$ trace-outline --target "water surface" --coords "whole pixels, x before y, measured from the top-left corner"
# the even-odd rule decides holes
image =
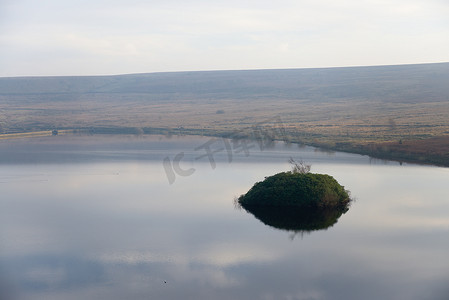
[[[449,295],[449,201],[448,197],[449,169],[372,160],[365,156],[337,153],[320,152],[313,148],[279,143],[273,148],[248,143],[245,147],[233,143],[229,149],[220,139],[193,137],[61,137],[28,140],[0,141],[0,299],[447,299]],[[304,160],[312,165],[312,172],[329,173],[349,190],[356,200],[347,212],[329,229],[310,232],[286,231],[267,226],[250,214],[234,207],[233,200],[266,176],[289,169],[288,157]],[[175,179],[172,183],[167,173],[167,166],[173,166],[175,158],[181,152],[183,158],[177,162],[182,171],[192,171],[188,176],[172,169]],[[211,144],[213,162],[204,149],[205,142]]]

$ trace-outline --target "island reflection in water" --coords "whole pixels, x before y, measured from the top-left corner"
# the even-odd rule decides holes
[[[259,220],[266,225],[279,229],[299,233],[309,232],[313,231],[326,229],[336,224],[341,215],[348,211],[349,207],[321,208],[308,208],[288,207],[266,206],[248,206],[243,209],[255,216]]]

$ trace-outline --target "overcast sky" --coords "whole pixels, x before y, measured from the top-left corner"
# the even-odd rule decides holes
[[[61,75],[97,75],[170,71],[322,67],[437,62],[449,61],[449,0],[279,0],[275,1],[257,0],[149,0],[0,0],[0,76]]]

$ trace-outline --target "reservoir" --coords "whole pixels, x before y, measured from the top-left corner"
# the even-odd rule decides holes
[[[370,159],[366,156],[326,151],[282,142],[238,141],[212,137],[166,136],[95,136],[60,136],[0,141],[0,299],[296,299],[447,299],[449,295],[449,188],[449,169]],[[236,208],[233,201],[266,176],[290,170],[289,157],[311,164],[311,172],[329,174],[348,190],[354,200],[350,208],[330,227],[323,230],[300,231],[276,228],[265,224],[244,210]]]

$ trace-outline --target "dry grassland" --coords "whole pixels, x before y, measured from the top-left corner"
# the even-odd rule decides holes
[[[7,137],[21,137],[51,134],[52,129],[114,133],[143,133],[162,132],[184,134],[227,135],[261,124],[283,127],[290,141],[332,149],[367,154],[378,157],[437,164],[448,166],[449,136],[449,73],[449,64],[436,64],[399,67],[357,68],[352,69],[261,71],[157,74],[91,78],[65,78],[0,80],[0,89],[3,83],[4,92],[0,91],[0,135],[0,139]]]

